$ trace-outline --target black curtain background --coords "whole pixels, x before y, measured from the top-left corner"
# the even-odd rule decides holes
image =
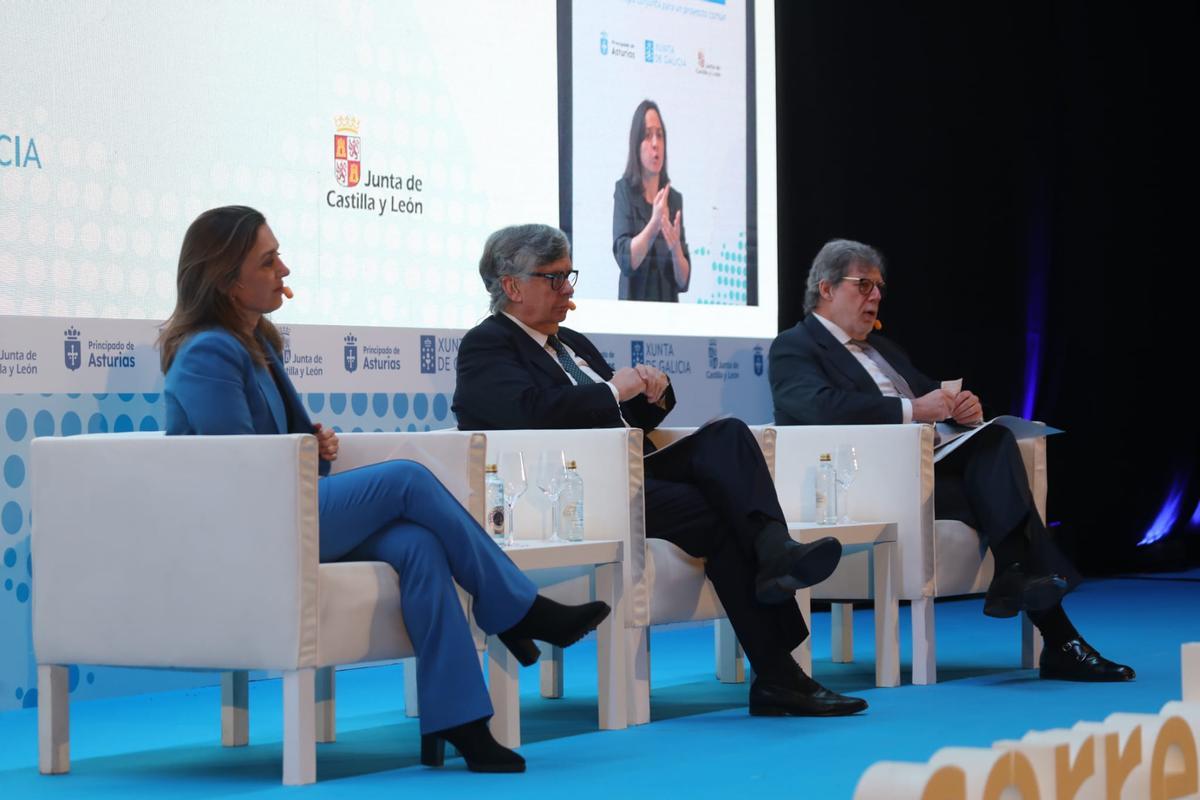
[[[1196,194],[1197,3],[1166,3],[1108,6],[1086,2],[924,3],[782,0],[776,3],[781,329],[801,319],[804,279],[813,256],[827,238],[846,237],[876,245],[888,261],[889,296],[880,310],[885,333],[905,346],[923,371],[937,379],[960,377],[983,398],[987,414],[1021,413],[1031,355],[1040,351],[1033,416],[1068,431],[1050,440],[1050,519],[1062,543],[1083,569],[1092,573],[1177,568],[1200,561],[1200,532],[1189,522],[1200,501],[1197,382],[1200,338],[1193,332],[1197,293]],[[1170,534],[1153,547],[1135,547],[1173,492],[1180,496]]]

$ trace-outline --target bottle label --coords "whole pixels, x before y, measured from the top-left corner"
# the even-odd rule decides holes
[[[563,505],[561,520],[564,538],[570,541],[582,541],[584,526],[583,510],[583,503],[576,501],[569,501]]]

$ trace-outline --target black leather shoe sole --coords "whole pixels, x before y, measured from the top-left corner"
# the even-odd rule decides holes
[[[1057,575],[1052,575],[1031,580],[1023,587],[1022,596],[1022,610],[1040,611],[1051,608],[1060,602],[1067,591],[1068,585],[1065,579]]]
[[[1058,604],[1066,593],[1068,586],[1065,579],[1057,575],[1048,575],[1026,580],[1019,590],[1019,594],[990,594],[986,596],[983,611],[985,615],[996,618],[1012,618],[1022,611],[1038,611],[1050,608]]]
[[[1080,665],[1069,668],[1054,668],[1040,667],[1039,674],[1039,679],[1060,680],[1078,682],[1123,682],[1135,680],[1134,670],[1126,668],[1127,671],[1110,670]]]
[[[799,701],[759,702],[749,704],[749,715],[759,717],[812,716],[828,717],[853,715],[867,709],[868,703],[860,698],[836,696],[836,699],[823,700],[816,698],[805,698]]]
[[[842,552],[842,544],[832,537],[825,537],[797,551],[786,571],[781,574],[765,576],[760,573],[756,580],[755,590],[757,601],[766,604],[780,604],[793,597],[799,589],[816,585],[829,577],[839,562]]]

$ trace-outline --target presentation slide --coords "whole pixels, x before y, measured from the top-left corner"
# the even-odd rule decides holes
[[[563,148],[564,227],[572,234],[580,310],[575,324],[586,330],[649,330],[667,334],[774,335],[776,327],[774,224],[774,139],[773,36],[755,22],[764,5],[728,0],[573,0],[558,24],[569,27],[569,52],[560,53],[561,80],[569,81],[569,130]],[[759,75],[765,71],[767,96],[758,91]],[[769,196],[769,214],[758,213],[764,196]],[[760,191],[758,176],[768,177]],[[772,55],[762,69],[764,52]]]
[[[558,192],[555,13],[554,0],[467,0],[393,3],[260,0],[249,3],[164,3],[148,0],[65,3],[6,1],[0,44],[7,70],[0,87],[0,315],[163,320],[173,309],[179,244],[189,222],[206,207],[247,204],[264,211],[281,244],[296,296],[274,316],[281,323],[466,328],[488,311],[476,265],[488,232],[508,223],[557,220]]]

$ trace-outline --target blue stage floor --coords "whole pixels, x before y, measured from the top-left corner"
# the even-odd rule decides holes
[[[711,627],[663,630],[653,636],[653,724],[618,732],[596,731],[594,646],[587,641],[566,652],[566,699],[547,701],[537,696],[537,675],[530,669],[523,674],[523,748],[530,772],[523,775],[490,776],[467,773],[460,758],[438,771],[418,765],[418,724],[404,717],[399,667],[355,669],[338,673],[338,742],[318,747],[318,784],[296,789],[281,786],[281,715],[278,680],[251,684],[251,746],[229,750],[219,747],[219,692],[217,688],[75,703],[71,710],[71,774],[44,778],[36,772],[36,710],[0,713],[0,799],[70,797],[306,797],[571,797],[730,797],[744,791],[816,798],[849,798],[861,773],[876,760],[923,760],[944,745],[986,746],[996,739],[1018,737],[1030,729],[1068,726],[1081,719],[1100,719],[1114,711],[1153,712],[1180,695],[1180,643],[1200,640],[1200,574],[1135,577],[1086,583],[1065,603],[1077,626],[1106,655],[1135,666],[1139,679],[1130,685],[1090,685],[1039,681],[1035,671],[1019,670],[1018,622],[983,618],[978,599],[937,604],[939,685],[909,686],[908,608],[901,608],[903,686],[896,689],[874,689],[870,611],[856,612],[856,664],[830,663],[829,614],[815,614],[816,677],[834,689],[864,695],[872,707],[861,717],[834,719],[754,719],[745,710],[746,685],[719,685],[712,677],[713,651]]]

